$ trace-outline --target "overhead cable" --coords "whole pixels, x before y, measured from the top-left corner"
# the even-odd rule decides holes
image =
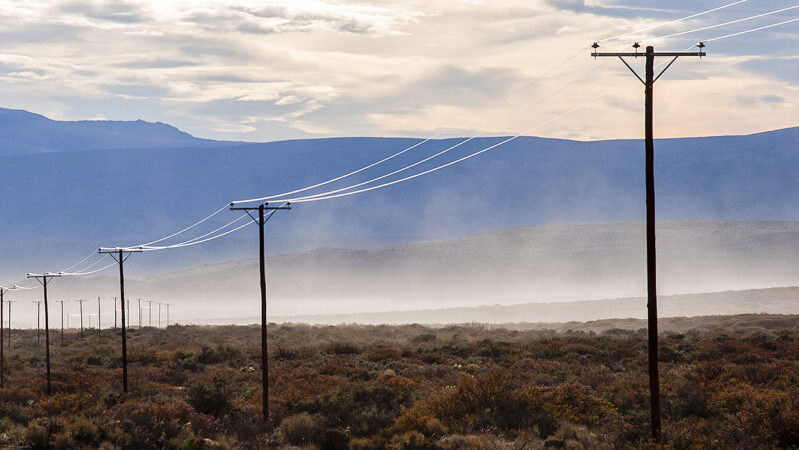
[[[500,142],[452,161],[416,174],[371,187],[324,197],[305,199],[291,200],[292,203],[298,203],[311,202],[349,196],[378,189],[411,180],[427,174],[435,172],[442,169],[474,157],[503,145],[552,122],[573,113],[588,104],[607,94],[603,93],[563,113],[537,125],[511,137],[507,138]]]
[[[233,201],[229,204],[233,205],[247,203],[260,202],[277,199],[314,189],[349,177],[357,174],[402,155],[407,152],[441,136],[444,133],[440,132],[433,136],[426,138],[387,157],[348,173],[314,185],[279,194],[270,195],[270,196]],[[550,74],[571,61],[583,53],[584,49],[582,47],[580,50],[544,72],[529,80],[516,88],[490,103],[486,108],[490,109],[495,107],[502,101],[524,89],[534,82]],[[315,194],[316,195],[326,195],[330,192]],[[470,140],[479,136],[475,135]]]
[[[772,28],[790,23],[799,21],[799,17],[795,18],[776,23],[742,31],[725,35],[720,36],[704,40],[703,42],[710,42],[717,41],[725,39],[759,31]]]
[[[717,24],[680,32],[674,33],[668,35],[660,36],[651,39],[649,40],[664,39],[693,33],[722,27],[755,19],[799,8],[799,5],[792,6],[755,15]]]
[[[647,31],[698,17],[722,10],[748,1],[749,0],[739,0],[734,2],[715,8],[704,11],[680,18],[646,27],[635,31],[621,34],[597,41],[599,42],[605,42],[619,39],[635,35]]]

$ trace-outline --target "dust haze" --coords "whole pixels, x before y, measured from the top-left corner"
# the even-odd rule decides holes
[[[360,249],[328,248],[271,256],[267,261],[270,321],[398,323],[402,322],[437,323],[473,321],[500,322],[557,322],[618,317],[644,317],[645,308],[645,238],[643,222],[565,224],[517,228],[453,239]],[[669,297],[678,294],[737,291],[799,285],[799,222],[696,220],[658,222],[659,294],[664,297],[662,315],[728,314],[738,312],[799,313],[799,291],[765,290],[756,295]],[[131,302],[131,324],[138,325],[138,299],[143,300],[142,325],[150,324],[149,301],[154,301],[151,324],[157,325],[157,302],[170,302],[171,323],[255,323],[259,321],[258,270],[255,258],[215,264],[201,265],[155,277],[126,279],[126,293]],[[87,313],[95,314],[99,295],[104,326],[113,325],[112,298],[119,295],[116,274],[93,278],[56,280],[50,287],[51,325],[60,325],[60,300],[85,298]],[[30,302],[41,298],[41,290],[9,293],[14,300],[13,327],[35,326],[35,306]],[[78,303],[66,303],[67,314],[77,314]],[[508,309],[497,307],[469,309],[489,305],[527,305]],[[166,323],[166,308],[161,306],[161,325]]]

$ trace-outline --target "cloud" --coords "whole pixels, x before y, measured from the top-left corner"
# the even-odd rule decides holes
[[[164,3],[151,0],[66,2],[37,0],[26,2],[0,0],[0,76],[6,83],[0,89],[4,104],[67,120],[103,116],[113,119],[140,119],[168,122],[202,137],[251,140],[331,135],[431,135],[445,129],[445,134],[508,134],[530,129],[539,134],[569,137],[637,137],[640,131],[640,88],[618,61],[594,61],[587,56],[586,46],[598,38],[630,31],[718,6],[713,0],[663,2],[659,0],[376,0],[366,3],[343,0],[172,0]],[[795,25],[710,44],[708,59],[678,62],[657,85],[659,131],[680,135],[739,132],[742,126],[755,130],[795,125],[799,112],[796,51],[797,29]],[[650,36],[716,23],[780,7],[776,0],[762,0],[659,29]],[[658,42],[658,47],[684,49],[702,34]],[[558,120],[551,119],[605,91],[608,95]],[[702,117],[719,117],[711,125]]]
[[[146,21],[148,17],[138,5],[121,1],[91,1],[87,2],[70,2],[59,5],[56,10],[56,13],[72,15],[112,22],[116,22],[126,24],[133,24]]]
[[[784,97],[776,95],[763,95],[759,96],[749,95],[741,95],[737,97],[737,101],[741,104],[745,106],[751,106],[760,104],[773,105],[785,103],[787,101]]]

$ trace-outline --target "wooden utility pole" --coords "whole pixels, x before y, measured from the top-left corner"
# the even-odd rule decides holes
[[[46,354],[46,366],[47,388],[47,394],[51,395],[51,376],[50,353],[49,324],[49,313],[47,291],[47,287],[50,281],[54,278],[60,277],[62,275],[49,273],[39,274],[28,273],[27,278],[34,278],[43,286],[43,299],[45,314],[45,332]],[[62,304],[62,322],[63,320],[63,302]],[[62,327],[62,344],[63,342],[63,325]]]
[[[84,299],[80,299],[78,300],[74,300],[79,303],[80,307],[79,306],[80,316],[80,338],[81,342],[84,338],[83,329],[83,310],[82,305],[85,300]]]
[[[66,300],[60,300],[61,308],[61,343],[62,347],[65,344],[64,339],[64,303],[68,301]]]
[[[40,300],[36,300],[31,302],[37,304],[37,343],[40,343],[40,324],[41,310],[40,312],[42,302]]]
[[[650,398],[651,437],[659,442],[661,437],[660,392],[658,362],[658,339],[656,273],[655,195],[654,168],[653,98],[654,84],[677,59],[682,56],[705,56],[703,43],[698,43],[700,52],[666,52],[656,53],[653,46],[648,46],[644,54],[637,52],[640,46],[637,42],[632,46],[636,49],[635,53],[600,53],[595,50],[600,46],[596,43],[592,44],[595,51],[590,55],[595,57],[618,57],[625,65],[645,86],[645,149],[646,227],[647,269],[648,350]],[[625,57],[640,57],[646,58],[644,79],[625,61]],[[673,58],[659,74],[655,77],[654,68],[654,61],[657,56]]]
[[[7,331],[8,335],[7,344],[9,351],[11,348],[11,327],[12,329],[11,320],[11,305],[16,302],[16,300],[12,301],[13,300],[7,300],[6,302],[8,306],[8,329]]]
[[[4,360],[3,323],[3,310],[4,294],[8,289],[0,285],[0,388],[4,387]]]
[[[105,253],[110,255],[117,261],[119,266],[120,288],[121,319],[122,327],[122,345],[123,379],[123,392],[128,393],[127,347],[126,324],[125,296],[124,289],[124,262],[135,252],[139,252],[142,250],[119,248],[101,248],[97,251],[102,254]]]
[[[267,314],[266,291],[265,262],[265,242],[264,227],[265,223],[273,214],[279,210],[288,210],[292,208],[288,202],[279,206],[270,206],[265,202],[256,207],[235,207],[231,206],[230,210],[237,211],[244,211],[258,224],[259,240],[260,295],[261,295],[261,316],[262,322],[261,326],[262,374],[263,405],[262,407],[264,423],[268,421],[269,415],[268,401],[269,397],[268,392],[268,363],[267,330]],[[258,218],[254,217],[250,212],[258,210]],[[265,218],[264,214],[265,210],[270,210],[269,215]]]

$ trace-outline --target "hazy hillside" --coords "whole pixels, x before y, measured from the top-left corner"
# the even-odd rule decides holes
[[[419,141],[412,139],[348,138],[291,141],[260,144],[204,143],[163,124],[90,122],[72,123],[53,122],[39,116],[7,111],[0,119],[0,137],[30,146],[65,149],[56,153],[2,155],[3,179],[0,188],[0,210],[5,212],[0,230],[0,278],[9,279],[29,271],[58,270],[77,261],[95,246],[136,244],[171,233],[234,199],[285,191],[324,180],[362,166]],[[507,228],[550,223],[639,220],[643,217],[643,152],[640,140],[585,142],[522,137],[499,148],[426,177],[359,196],[300,205],[269,222],[269,252],[293,252],[323,247],[365,247],[461,236]],[[793,169],[799,165],[799,129],[788,129],[749,136],[661,140],[657,144],[658,213],[662,219],[697,218],[799,220],[799,179]],[[204,246],[135,258],[128,269],[133,276],[203,263],[255,256],[253,230]],[[357,181],[385,173],[459,142],[458,139],[431,141],[384,165],[358,175]],[[421,171],[497,142],[501,138],[481,138],[467,143],[443,157],[417,167]],[[211,228],[231,219],[233,213],[224,213]],[[330,185],[331,189],[344,185],[348,180]],[[68,127],[69,133],[52,130]]]
[[[110,149],[127,149],[210,146],[219,145],[216,141],[198,139],[167,124],[139,121],[57,121],[25,111],[0,108],[0,156],[25,155],[37,153],[69,152]]]
[[[643,222],[589,223],[516,228],[455,239],[360,249],[325,249],[271,256],[268,260],[270,314],[277,320],[300,320],[291,316],[302,315],[304,320],[338,323],[352,321],[381,322],[546,321],[587,320],[616,317],[643,317],[645,285],[644,233]],[[697,293],[799,285],[799,222],[705,221],[659,221],[659,289],[662,294]],[[252,259],[205,265],[147,278],[131,278],[126,281],[128,297],[170,301],[174,320],[252,323],[259,315],[257,261]],[[691,297],[675,297],[663,301],[662,312],[668,315],[699,315],[750,312],[799,313],[796,289]],[[108,276],[84,279],[58,279],[50,286],[51,299],[118,296],[117,275],[109,270]],[[554,304],[549,303],[621,297],[621,301]],[[496,304],[508,305],[543,302],[527,306],[451,309]],[[13,293],[15,299],[35,299],[41,292]],[[146,263],[147,254],[132,256],[127,265]],[[412,311],[399,314],[364,314],[390,311]],[[336,313],[335,317],[309,317]]]

